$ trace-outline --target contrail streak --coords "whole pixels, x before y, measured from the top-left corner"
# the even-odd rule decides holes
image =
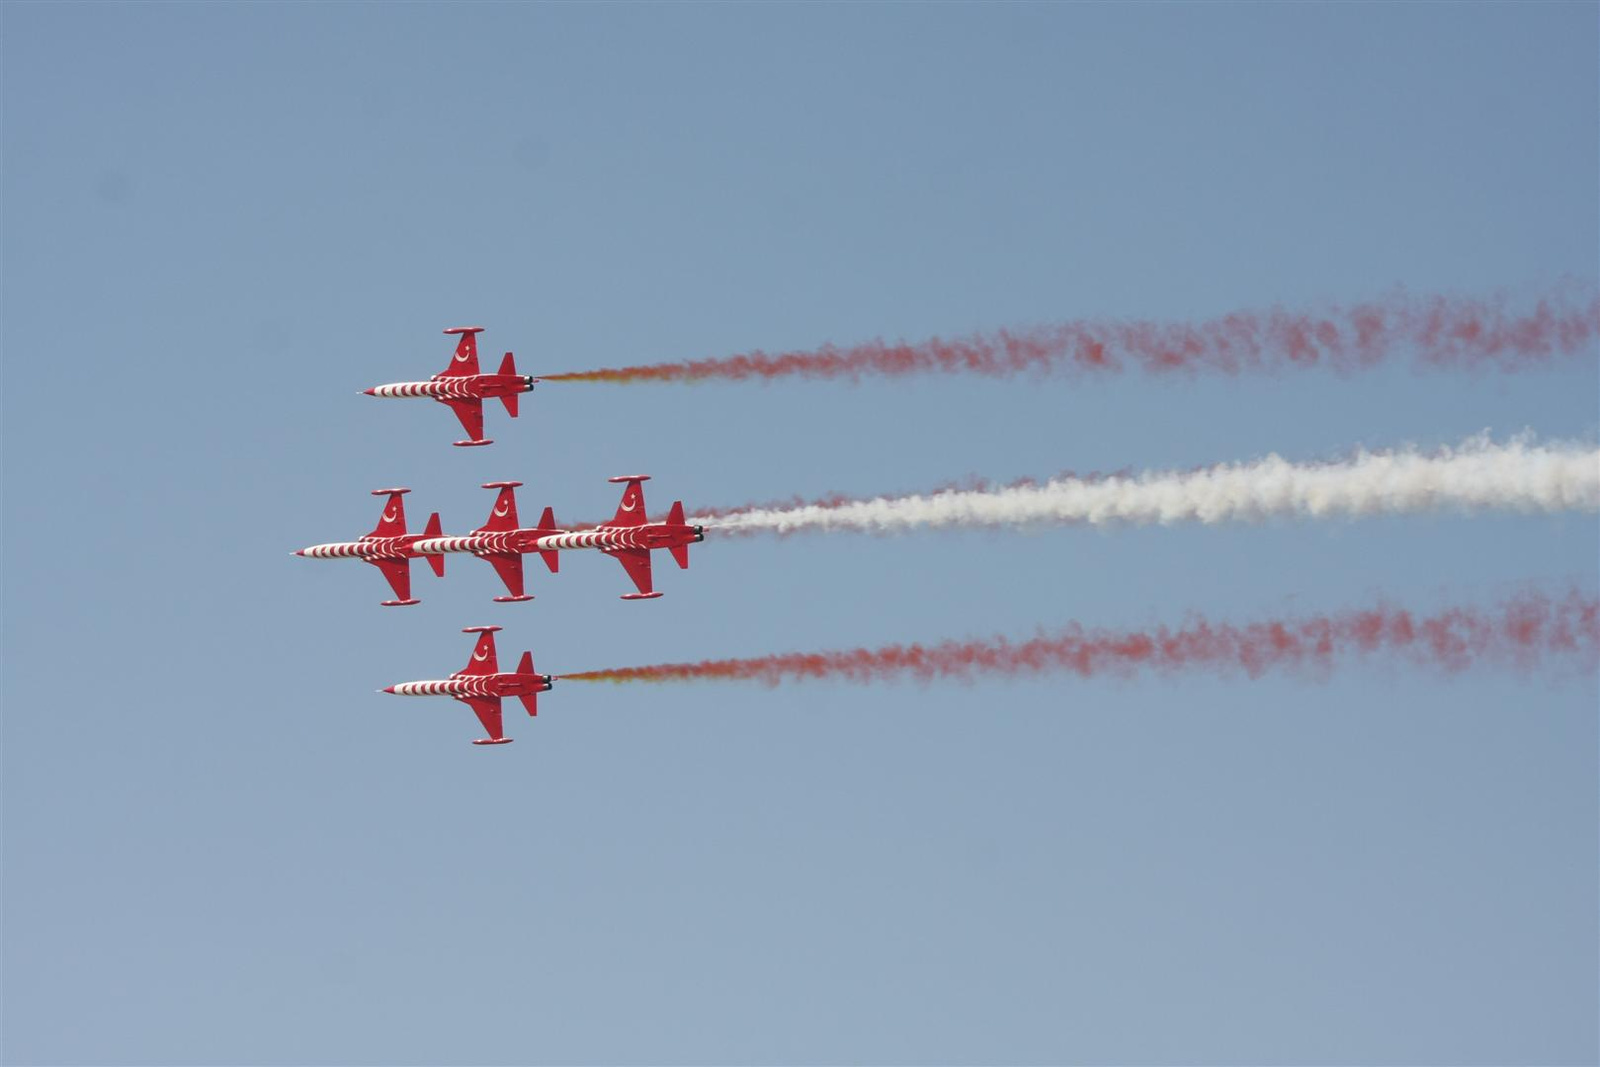
[[[562,680],[611,682],[756,681],[772,686],[788,681],[834,679],[865,683],[907,678],[923,682],[968,681],[983,677],[1016,677],[1065,672],[1083,677],[1197,669],[1256,678],[1270,670],[1327,669],[1346,658],[1386,655],[1421,666],[1454,671],[1474,666],[1498,665],[1527,670],[1548,661],[1577,665],[1592,671],[1600,657],[1600,598],[1574,591],[1557,600],[1535,593],[1520,595],[1491,610],[1457,606],[1425,616],[1387,605],[1347,613],[1261,621],[1242,626],[1192,618],[1181,628],[1132,631],[1086,629],[1076,624],[1019,642],[1003,638],[889,646],[607,669],[562,675]]]
[[[926,527],[985,527],[1054,524],[1143,524],[1248,522],[1277,518],[1354,518],[1446,511],[1600,512],[1600,448],[1572,443],[1539,444],[1524,436],[1499,445],[1480,435],[1459,446],[1426,453],[1414,449],[1362,452],[1340,462],[1294,463],[1273,455],[1257,461],[1198,469],[1098,477],[1058,476],[1046,482],[942,489],[927,494],[859,499],[835,496],[817,500],[707,510],[689,520],[724,534],[848,531],[888,534]]]
[[[1347,373],[1406,357],[1417,366],[1494,367],[1504,371],[1580,354],[1592,359],[1591,343],[1600,333],[1600,294],[1568,284],[1521,308],[1504,295],[1476,298],[1398,294],[1381,300],[1317,312],[1239,311],[1206,321],[1186,323],[1083,319],[1052,325],[915,342],[873,340],[859,344],[775,353],[758,350],[726,357],[616,367],[541,376],[544,381],[631,383],[771,379],[792,376],[823,379],[943,373],[1007,377],[1028,373],[1075,377],[1111,374],[1133,369],[1155,374],[1175,372],[1232,374],[1323,366]]]

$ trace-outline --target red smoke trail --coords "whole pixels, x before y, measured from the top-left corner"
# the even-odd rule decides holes
[[[939,372],[1005,377],[1027,373],[1069,376],[1115,373],[1131,368],[1151,373],[1212,371],[1230,374],[1327,365],[1342,373],[1367,368],[1408,352],[1416,364],[1455,367],[1493,366],[1506,371],[1583,351],[1600,331],[1600,294],[1560,292],[1539,300],[1531,311],[1515,312],[1503,296],[1479,299],[1398,295],[1381,301],[1333,309],[1322,314],[1284,311],[1238,312],[1197,324],[1082,320],[1050,326],[912,343],[875,340],[851,346],[770,354],[759,350],[728,357],[600,369],[542,376],[542,380],[621,383],[769,379],[795,375],[813,378],[897,376]]]
[[[1171,670],[1199,668],[1258,677],[1269,669],[1328,668],[1341,656],[1389,653],[1416,664],[1454,671],[1477,665],[1507,664],[1526,670],[1548,657],[1574,660],[1590,671],[1600,659],[1600,598],[1572,591],[1559,600],[1532,593],[1513,598],[1494,611],[1458,606],[1424,617],[1385,604],[1365,611],[1260,622],[1239,626],[1194,618],[1180,629],[1158,628],[1149,632],[1088,630],[1074,624],[1056,633],[1016,643],[1003,638],[922,645],[916,644],[598,670],[560,676],[563,680],[625,682],[752,680],[774,685],[787,680],[826,679],[872,682],[908,677],[921,681],[968,681],[981,676],[1013,677],[1065,671],[1087,678],[1100,675],[1129,676],[1140,669]]]

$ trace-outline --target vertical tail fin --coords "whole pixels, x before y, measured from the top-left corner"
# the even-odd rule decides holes
[[[558,532],[553,515],[553,508],[547,506],[543,511],[538,524],[536,528],[541,535]],[[545,549],[540,551],[541,558],[551,573],[557,573],[559,569],[559,551],[552,549]]]
[[[436,538],[442,536],[442,526],[439,512],[434,512],[430,516],[423,533],[423,538]],[[444,578],[444,555],[440,554],[426,557],[436,576]]]
[[[530,717],[537,715],[537,692],[518,696]],[[524,653],[516,672],[520,675],[534,675],[534,670],[531,650]]]
[[[518,529],[518,521],[514,489],[523,483],[510,481],[483,483],[482,488],[500,490],[493,508],[486,522],[477,532],[496,532]]]
[[[397,537],[404,536],[406,532],[406,521],[402,495],[410,492],[409,488],[396,488],[373,490],[371,495],[388,497],[377,524],[368,537]]]

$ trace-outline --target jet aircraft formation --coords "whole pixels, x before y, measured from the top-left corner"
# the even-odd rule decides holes
[[[556,526],[553,509],[546,506],[536,526],[523,528],[517,515],[516,481],[487,482],[481,487],[498,491],[486,523],[466,535],[444,535],[438,511],[431,513],[421,533],[408,533],[403,499],[409,488],[374,489],[373,495],[386,497],[377,525],[358,540],[317,544],[295,551],[299,557],[361,559],[379,568],[395,595],[382,606],[411,606],[421,602],[411,595],[411,560],[421,557],[442,578],[448,554],[467,553],[490,562],[508,593],[492,598],[500,604],[534,599],[525,590],[522,556],[537,553],[551,573],[557,573],[563,550],[594,549],[619,560],[636,589],[622,600],[649,600],[664,595],[653,587],[651,552],[665,548],[680,568],[688,568],[688,545],[704,540],[704,527],[687,523],[682,502],[675,500],[664,522],[648,522],[642,484],[650,475],[634,474],[609,478],[624,487],[614,518],[589,528],[567,530]],[[537,714],[537,693],[550,690],[557,676],[534,674],[531,652],[525,652],[516,671],[499,672],[494,637],[500,626],[469,626],[462,632],[480,634],[467,665],[446,679],[398,683],[380,691],[398,695],[445,695],[470,706],[489,735],[473,744],[506,744],[500,704],[505,697],[517,697],[531,717]],[[539,379],[517,374],[512,353],[507,351],[497,374],[480,374],[475,337],[483,327],[454,327],[443,332],[461,337],[446,369],[424,382],[391,383],[364,390],[364,394],[382,397],[428,397],[450,406],[470,437],[456,446],[482,446],[493,442],[483,437],[483,400],[499,398],[513,417],[518,416],[518,394],[531,390]]]

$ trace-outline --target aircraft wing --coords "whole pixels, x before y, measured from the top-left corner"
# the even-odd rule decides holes
[[[488,561],[495,569],[509,592],[516,597],[524,596],[524,584],[523,557],[516,553],[480,553],[479,557]]]
[[[458,697],[453,698],[470,706],[491,738],[496,741],[503,739],[501,697]]]
[[[410,574],[409,561],[400,559],[371,559],[367,561],[380,569],[391,586],[397,599],[403,601],[410,600]]]
[[[449,406],[456,415],[471,440],[480,442],[483,438],[483,421],[482,402],[478,399],[439,398],[440,402]]]
[[[480,373],[477,353],[476,334],[479,328],[470,327],[452,329],[446,333],[460,333],[460,339],[450,362],[439,377],[462,376],[472,376]]]
[[[646,549],[625,548],[605,550],[607,554],[613,556],[621,563],[641,594],[650,594],[652,590],[652,576],[650,550]]]

